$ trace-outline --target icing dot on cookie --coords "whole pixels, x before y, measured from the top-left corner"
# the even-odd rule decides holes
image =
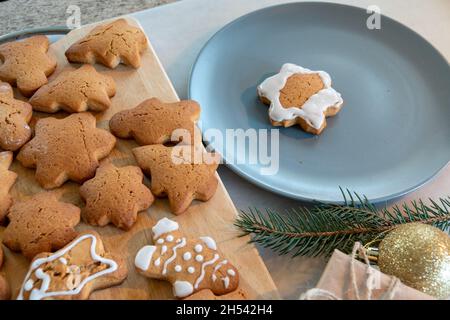
[[[176,243],[178,243],[182,242],[182,239],[178,239],[177,238]]]
[[[227,272],[230,276],[235,276],[235,274],[236,274],[234,270],[230,269],[228,269]]]
[[[195,268],[191,266],[192,267],[188,267],[187,269],[188,273],[193,274],[195,272]]]
[[[183,259],[186,261],[190,260],[192,256],[190,252],[185,252],[183,255]]]
[[[176,265],[174,269],[176,272],[181,272],[182,271],[182,267],[180,265]]]
[[[166,241],[171,242],[175,239],[174,238],[172,235],[168,235],[166,238]]]
[[[156,261],[155,259],[154,265],[156,266],[159,266],[161,262],[159,257]]]
[[[199,253],[203,251],[203,246],[199,244],[197,244],[194,249],[197,253]]]
[[[63,264],[67,265],[68,262],[67,261],[64,257],[60,257],[62,258],[59,258],[59,261]]]
[[[212,278],[212,279],[214,283],[217,279],[217,276],[214,274],[213,273]]]
[[[34,283],[32,279],[30,279],[25,283],[24,288],[25,291],[30,291],[33,287]]]
[[[164,243],[164,239],[161,238],[157,240],[157,244],[163,244]]]
[[[161,255],[163,255],[167,250],[167,246],[165,245],[163,245],[161,249]]]
[[[195,257],[196,261],[201,262],[205,259],[204,258],[202,255],[198,255]]]

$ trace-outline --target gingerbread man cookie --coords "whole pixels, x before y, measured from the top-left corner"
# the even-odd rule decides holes
[[[127,230],[131,228],[136,221],[138,212],[145,210],[150,207],[154,200],[153,196],[149,189],[142,183],[144,177],[140,168],[135,166],[130,166],[118,168],[112,164],[108,163],[99,167],[94,178],[84,183],[80,189],[80,195],[86,202],[86,206],[82,211],[83,220],[92,225],[104,226],[111,223],[120,228]]]
[[[288,127],[297,124],[305,131],[314,134],[320,134],[326,126],[326,117],[333,116],[339,112],[343,104],[342,96],[331,87],[331,79],[328,73],[321,71],[314,71],[292,64],[284,64],[279,73],[267,79],[258,86],[258,94],[262,102],[270,105],[269,111],[269,115],[272,125]]]
[[[122,283],[127,276],[127,270],[125,261],[121,258],[106,252],[102,241],[98,233],[94,231],[86,231],[81,234],[66,246],[55,253],[42,253],[35,257],[25,278],[17,299],[22,300],[87,300],[93,291],[113,286]]]
[[[7,216],[10,221],[3,234],[3,243],[10,249],[14,251],[21,251],[26,258],[31,259],[37,254],[43,252],[49,252],[61,248],[73,239],[77,234],[74,228],[80,221],[80,209],[72,204],[60,202],[54,194],[45,192],[36,195],[24,201],[16,203],[11,207]]]
[[[22,94],[27,97],[31,96],[37,89],[48,82],[47,77],[53,73],[57,65],[56,60],[47,53],[49,48],[49,41],[47,37],[42,35],[38,35],[19,41],[10,42],[0,45],[0,61],[4,62],[0,66],[0,80],[7,82],[17,87]]]
[[[89,34],[71,46],[65,53],[67,58],[70,62],[85,63],[93,64],[98,62],[110,68],[115,68],[121,63],[137,68],[140,66],[140,55],[147,47],[147,38],[141,29],[130,25],[125,19],[119,19],[111,23],[95,27]]]
[[[116,140],[114,136],[107,131],[96,128],[96,120],[94,116],[89,113],[77,113],[63,119],[49,118],[42,119],[37,122],[35,130],[35,137],[22,148],[17,157],[17,158],[26,168],[36,168],[36,179],[43,188],[49,189],[58,187],[70,180],[81,183],[95,175],[95,170],[99,165],[99,161],[109,155],[115,145]]]
[[[4,221],[8,210],[12,204],[12,198],[9,193],[11,188],[14,184],[17,178],[17,174],[8,170],[13,160],[13,156],[12,152],[0,152],[0,226]]]
[[[11,151],[16,151],[26,143],[31,138],[31,129],[28,124],[30,122],[32,115],[32,109],[30,104],[19,100],[14,99],[13,89],[7,82],[0,82],[0,149]]]
[[[171,141],[171,137],[175,130],[179,129],[183,129],[187,131],[193,139],[195,134],[195,121],[200,117],[200,107],[197,102],[191,100],[172,103],[164,103],[155,97],[144,101],[133,109],[122,111],[113,116],[110,122],[110,128],[112,133],[116,136],[122,138],[134,138],[140,145],[161,144]]]
[[[210,237],[204,236],[197,239],[188,239],[180,233],[178,223],[166,218],[162,218],[152,229],[154,237],[155,245],[147,245],[140,249],[135,258],[135,265],[138,272],[150,278],[166,280],[172,284],[175,297],[183,298],[204,289],[209,289],[216,295],[223,295],[232,292],[238,287],[239,281],[239,275],[237,269],[227,260],[222,255],[218,250],[216,242]]]
[[[103,111],[107,109],[111,106],[111,102],[110,98],[116,94],[115,83],[112,77],[98,73],[92,65],[84,65],[76,70],[70,70],[64,71],[48,84],[40,88],[32,97],[29,101],[34,110],[50,113],[54,113],[62,109],[67,112],[81,112],[89,110],[96,111]]]
[[[1,272],[0,274],[0,300],[9,300],[11,295],[11,293],[9,284],[7,280]],[[3,249],[1,245],[0,246],[0,268],[2,267],[3,263]]]
[[[207,153],[202,147],[184,146],[167,147],[163,145],[150,145],[133,149],[133,153],[139,165],[145,173],[151,176],[151,190],[154,195],[160,197],[168,196],[170,204],[171,210],[174,214],[180,214],[187,210],[193,200],[208,201],[215,193],[218,182],[216,175],[216,170],[218,166],[218,159],[212,154]]]

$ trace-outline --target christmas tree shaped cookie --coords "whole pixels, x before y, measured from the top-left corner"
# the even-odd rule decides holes
[[[42,253],[35,257],[25,278],[17,300],[49,300],[47,299],[83,300],[87,299],[93,291],[100,289],[110,287],[119,284],[126,278],[127,274],[126,264],[123,259],[106,252],[100,237],[95,231],[87,231],[81,234],[65,247],[54,253]]]
[[[195,121],[200,117],[200,106],[194,101],[183,101],[172,103],[162,103],[159,99],[153,98],[144,101],[133,109],[121,111],[113,116],[110,122],[110,128],[112,133],[116,136],[122,138],[134,138],[140,145],[161,144],[171,141],[172,134],[178,129],[183,129],[188,133],[193,141],[195,134]]]
[[[25,96],[30,96],[39,88],[48,82],[47,77],[53,73],[57,64],[55,59],[47,54],[49,47],[49,41],[47,37],[42,35],[38,35],[19,41],[10,42],[0,45],[0,61],[4,62],[0,66],[0,80],[7,82],[18,87],[19,91]]]
[[[151,190],[154,195],[161,197],[168,196],[172,212],[176,214],[180,214],[186,211],[194,199],[205,201],[209,200],[215,193],[217,187],[218,181],[216,177],[216,170],[218,166],[218,158],[207,152],[202,147],[184,146],[167,147],[163,145],[151,145],[132,149],[138,164],[147,174],[151,176]]]
[[[239,282],[239,275],[237,269],[226,259],[222,255],[218,250],[216,242],[210,237],[204,236],[197,239],[188,239],[180,232],[178,223],[167,218],[163,218],[152,228],[155,245],[147,245],[140,249],[135,258],[135,264],[137,271],[147,277],[157,279],[167,280],[172,284],[175,297],[183,298],[191,295],[204,289],[209,289],[216,295],[223,295],[231,292],[237,289]]]
[[[115,68],[121,63],[137,68],[140,66],[140,55],[147,47],[147,38],[141,29],[132,26],[124,19],[119,19],[108,24],[97,26],[85,37],[71,46],[65,53],[67,58],[70,62],[85,63],[93,64],[98,62],[110,68]]]
[[[103,111],[109,108],[111,104],[110,97],[115,96],[115,83],[112,77],[98,73],[92,65],[84,65],[78,69],[64,71],[48,84],[40,88],[32,97],[29,101],[34,110],[51,113],[63,110],[70,113],[87,111],[88,109],[94,111]]]

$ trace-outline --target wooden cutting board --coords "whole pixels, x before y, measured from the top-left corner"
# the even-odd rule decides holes
[[[122,285],[95,292],[91,295],[91,299],[169,299],[173,298],[171,287],[167,282],[145,278],[136,272],[134,266],[134,258],[137,251],[143,246],[152,243],[151,227],[161,218],[166,217],[176,220],[185,234],[191,237],[208,235],[216,239],[219,247],[226,257],[230,259],[240,272],[240,292],[250,299],[269,299],[278,298],[277,290],[256,248],[248,243],[249,237],[238,237],[239,232],[233,225],[237,212],[221,180],[215,195],[209,202],[194,202],[187,212],[180,216],[171,215],[167,199],[159,199],[145,212],[139,214],[137,222],[131,230],[126,232],[112,226],[102,227],[94,227],[81,223],[77,227],[78,231],[94,229],[101,234],[107,249],[120,254],[126,257],[129,271],[127,279]],[[132,108],[144,100],[153,97],[157,97],[166,102],[173,102],[179,99],[158,58],[151,46],[142,56],[142,65],[138,70],[121,65],[113,71],[98,64],[94,67],[100,72],[112,76],[116,82],[117,94],[112,100],[112,107],[104,112],[96,114],[97,126],[104,129],[109,129],[109,119],[119,111]],[[30,262],[20,254],[14,253],[3,246],[6,257],[5,265],[2,269],[12,287],[13,297],[17,295]],[[10,169],[18,174],[18,179],[11,192],[15,202],[43,191],[34,178],[34,170],[23,168],[16,159]],[[58,59],[58,67],[50,80],[65,69],[79,67],[68,63],[64,53],[70,45],[88,33],[97,24],[92,24],[73,31],[58,41],[51,45],[50,53]],[[118,139],[116,147],[110,156],[102,161],[110,161],[119,166],[136,164],[131,152],[132,148],[138,146],[132,141]],[[79,184],[69,182],[62,187],[53,191],[59,195],[62,200],[82,207],[84,204],[79,195]],[[55,115],[34,113],[32,127],[39,118],[51,116],[63,117],[68,115],[62,112]],[[127,16],[129,23],[140,27],[137,21]],[[1,238],[4,228],[0,229]]]

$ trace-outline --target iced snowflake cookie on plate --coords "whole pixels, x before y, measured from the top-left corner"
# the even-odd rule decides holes
[[[305,131],[314,134],[320,134],[327,125],[326,117],[333,116],[339,112],[343,104],[343,100],[340,94],[336,90],[331,87],[331,78],[329,74],[323,71],[314,71],[292,64],[287,63],[283,65],[279,73],[266,79],[259,85],[257,89],[260,100],[264,103],[270,105],[269,112],[269,117],[272,125],[288,127],[298,124]]]
[[[157,279],[167,280],[172,284],[174,295],[179,298],[187,297],[204,289],[208,289],[215,295],[222,295],[227,294],[236,290],[239,283],[239,275],[237,269],[226,259],[222,255],[218,250],[216,242],[211,237],[203,236],[196,239],[188,239],[180,232],[178,223],[167,218],[163,218],[152,228],[155,245],[148,245],[141,248],[135,258],[135,264],[137,271],[147,277]]]
[[[96,290],[113,286],[119,284],[124,281],[127,276],[127,271],[126,264],[124,260],[106,252],[100,237],[95,231],[87,231],[81,234],[66,246],[55,253],[42,253],[35,257],[24,280],[19,294],[17,300],[39,300],[46,299],[84,300],[88,298],[91,293]]]

